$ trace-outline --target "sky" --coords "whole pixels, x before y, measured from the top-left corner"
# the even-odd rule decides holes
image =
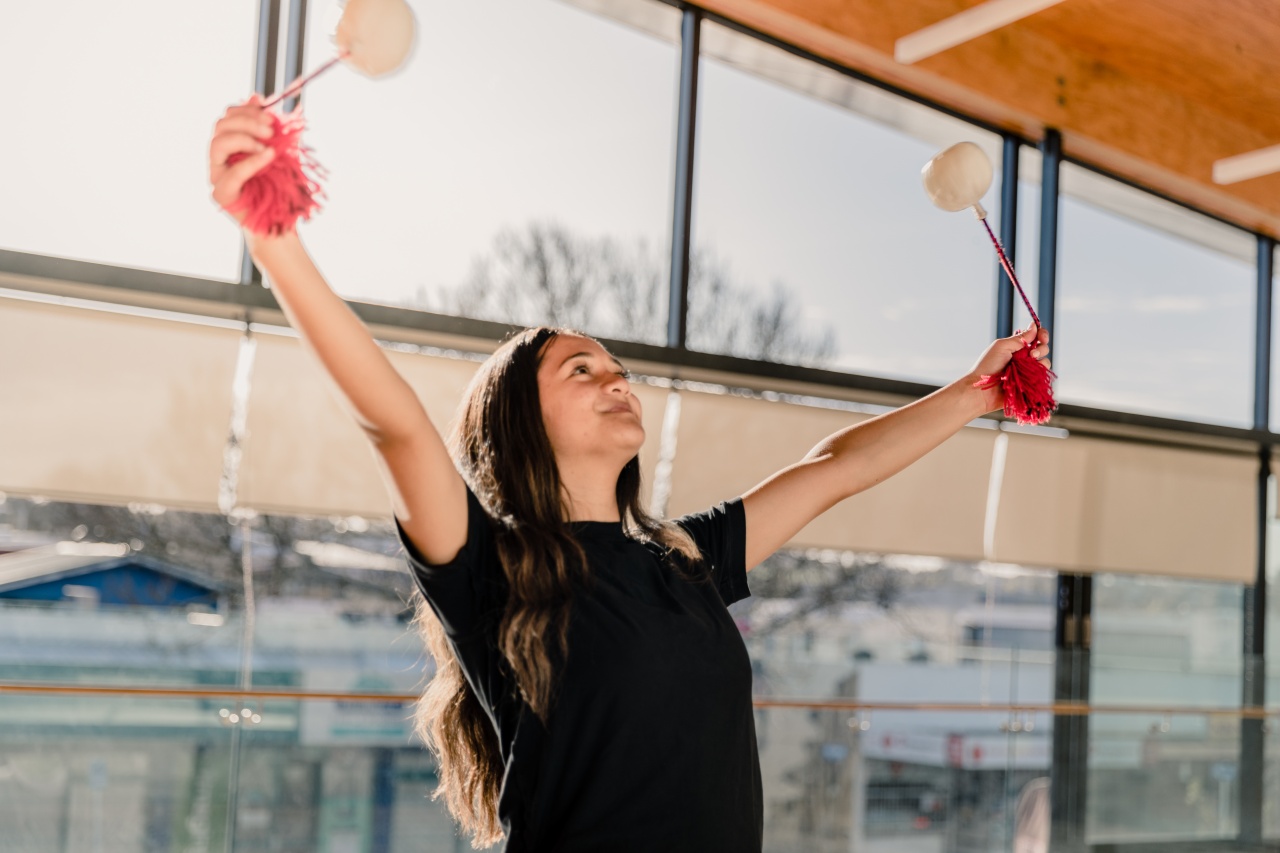
[[[500,230],[553,220],[579,234],[666,247],[670,240],[678,55],[678,12],[659,3],[631,0],[663,38],[557,0],[410,0],[420,24],[417,51],[404,71],[376,82],[340,67],[314,83],[307,91],[308,141],[328,171],[326,208],[301,234],[329,281],[346,298],[395,304],[460,283]],[[999,156],[995,137],[708,24],[703,32],[693,240],[727,262],[738,284],[763,293],[778,284],[793,294],[808,325],[835,329],[840,369],[940,383],[965,373],[993,335],[995,257],[982,228],[969,214],[944,213],[929,205],[918,180],[923,163],[947,144],[969,138]],[[0,71],[11,84],[1,96],[6,114],[30,118],[29,132],[6,135],[0,149],[0,247],[224,280],[239,278],[239,234],[209,200],[206,158],[209,132],[224,108],[251,91],[256,1],[199,3],[134,0],[121,4],[47,0],[5,12],[17,25],[0,27]],[[1064,173],[1055,359],[1061,400],[1217,422],[1246,425],[1251,411],[1253,276],[1251,256],[1218,239],[1187,239],[1221,227],[1171,208],[1160,215],[1178,234],[1115,214],[1109,192]],[[1021,188],[1018,270],[1034,294],[1038,187],[1031,180]],[[315,2],[304,64],[313,68],[331,55],[328,33],[337,7]],[[997,185],[986,201],[998,231]]]

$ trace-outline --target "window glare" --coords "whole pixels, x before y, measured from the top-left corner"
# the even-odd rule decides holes
[[[46,0],[7,8],[0,31],[0,74],[7,82],[0,99],[5,116],[22,117],[23,132],[6,134],[0,171],[0,248],[233,281],[239,278],[240,240],[237,228],[210,202],[206,161],[212,126],[226,107],[251,93],[258,4],[249,0],[214,3],[195,3],[136,0],[126,3],[98,3],[85,0]]]
[[[1251,422],[1254,280],[1252,236],[1115,182],[1103,180],[1071,164],[1063,164],[1060,224],[1055,367],[1060,400],[1111,408],[1244,426]]]
[[[603,269],[626,274],[628,281],[646,292],[657,283],[656,305],[665,306],[672,151],[679,12],[656,2],[645,3],[650,21],[667,22],[667,39],[568,4],[546,0],[473,0],[419,3],[420,39],[409,65],[392,78],[372,82],[352,73],[339,74],[307,91],[306,106],[315,155],[330,172],[327,209],[301,230],[321,267],[338,291],[349,298],[528,324],[552,322],[583,326],[589,331],[661,342],[665,319],[661,313],[637,333],[624,314],[637,300],[601,296]],[[332,54],[322,16],[313,20],[308,39],[309,65]],[[559,266],[542,279],[527,268],[539,251],[554,252]],[[648,314],[655,301],[638,300]],[[534,298],[545,284],[546,299]]]

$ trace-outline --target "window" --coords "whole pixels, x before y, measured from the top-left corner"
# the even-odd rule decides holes
[[[416,53],[398,74],[381,82],[337,73],[308,89],[304,99],[315,156],[329,171],[327,209],[300,231],[334,288],[346,298],[526,324],[555,323],[580,327],[597,334],[660,343],[665,337],[679,11],[652,0],[630,0],[630,24],[553,0],[471,0],[424,4]],[[307,43],[308,67],[333,54],[323,13],[311,20]]]
[[[991,158],[996,178],[983,204],[998,217],[1000,138],[713,23],[703,23],[689,341],[691,348],[936,383],[951,381],[968,369],[989,341],[993,330],[996,258],[983,230],[970,214],[948,214],[932,206],[921,185],[920,170],[939,150],[963,139],[979,143]]]
[[[1242,587],[1232,584],[1106,574],[1094,576],[1094,625],[1090,701],[1101,706],[1238,708],[1241,695]],[[1091,842],[1230,837],[1237,832],[1240,719],[1233,715],[1091,714],[1087,835]]]
[[[0,75],[9,82],[0,101],[7,115],[21,117],[21,130],[6,134],[0,172],[0,248],[231,281],[239,281],[241,249],[240,231],[210,202],[206,160],[212,127],[227,105],[243,100],[252,91],[258,3],[246,0],[212,3],[179,3],[151,0],[122,3],[51,0],[9,8],[0,31]]]
[[[1062,166],[1055,359],[1060,401],[1240,426],[1252,423],[1253,312],[1256,246],[1252,235],[1066,163]]]

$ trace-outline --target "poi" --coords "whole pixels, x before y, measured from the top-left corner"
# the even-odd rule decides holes
[[[319,209],[323,192],[318,180],[327,175],[307,147],[301,144],[300,136],[305,127],[300,107],[283,116],[269,108],[283,99],[297,94],[306,84],[341,61],[370,77],[380,77],[399,69],[411,53],[416,35],[415,19],[405,0],[347,0],[333,36],[338,54],[310,74],[300,77],[262,105],[272,120],[273,136],[264,143],[275,149],[275,156],[245,184],[240,196],[228,209],[232,213],[244,213],[243,225],[256,234],[277,235],[293,230],[299,219],[306,220]],[[229,165],[248,155],[241,153],[228,158]]]
[[[972,142],[960,142],[940,152],[921,170],[924,186],[931,200],[940,208],[953,212],[971,208],[984,226],[995,248],[1002,266],[1022,299],[1038,333],[1041,323],[1025,293],[1003,248],[987,221],[987,213],[979,202],[990,186],[993,175],[991,163],[982,149]],[[1001,374],[981,377],[975,387],[985,390],[1001,385],[1004,397],[1004,414],[1022,424],[1043,424],[1058,407],[1051,387],[1056,375],[1030,355],[1035,343],[1029,342],[1017,352]]]

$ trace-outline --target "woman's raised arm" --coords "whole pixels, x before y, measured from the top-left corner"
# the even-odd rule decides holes
[[[359,318],[328,285],[294,232],[278,237],[262,237],[246,231],[245,236],[254,261],[272,283],[273,293],[289,321],[335,383],[342,402],[374,445],[395,513],[413,542],[429,561],[440,564],[453,558],[465,542],[467,518],[465,487],[439,434],[411,387],[405,382]],[[269,133],[269,122],[256,100],[230,108],[216,126],[210,149],[210,176],[214,200],[224,209],[238,198],[244,183],[270,160],[270,150],[258,142]],[[227,158],[240,151],[251,155],[233,165],[226,165]]]
[[[1033,339],[1030,331],[993,342],[967,376],[905,406],[830,435],[798,462],[782,469],[743,495],[746,524],[746,564],[748,571],[788,541],[815,518],[841,501],[894,475],[928,453],[975,418],[1004,406],[999,386],[986,391],[973,387],[979,376],[999,374],[1017,350]],[[1048,365],[1048,332],[1040,329],[1031,355]]]

